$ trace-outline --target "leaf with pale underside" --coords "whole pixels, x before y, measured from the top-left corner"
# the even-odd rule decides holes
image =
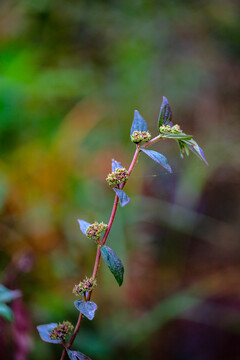
[[[112,172],[116,171],[117,168],[123,168],[123,167],[119,162],[114,159],[112,159]]]
[[[105,261],[108,267],[114,276],[120,287],[122,285],[124,272],[124,268],[122,263],[120,259],[113,250],[109,247],[105,245],[101,248],[101,253],[103,258]]]
[[[168,162],[167,158],[163,155],[155,151],[151,150],[147,150],[144,148],[140,148],[141,150],[142,151],[152,159],[162,166],[168,171],[171,173],[172,173],[172,170]]]
[[[79,222],[80,229],[84,235],[86,235],[86,231],[87,229],[91,224],[83,220],[79,219],[78,220],[78,224]]]
[[[37,326],[37,329],[42,340],[49,343],[60,344],[62,343],[62,341],[57,339],[53,340],[50,337],[50,333],[53,329],[54,328],[59,324],[55,323],[49,323],[51,324],[46,324]]]
[[[85,316],[90,320],[92,320],[93,319],[95,315],[95,311],[97,310],[97,306],[94,302],[88,301],[78,300],[74,302],[75,307]]]
[[[92,360],[84,354],[78,351],[74,351],[67,349],[67,353],[69,357],[70,360]]]
[[[147,124],[145,120],[143,118],[136,109],[134,112],[134,119],[131,128],[131,132],[130,134],[132,135],[134,131],[139,131],[144,132],[142,131],[147,131]]]
[[[131,200],[130,199],[124,191],[118,188],[116,188],[114,187],[113,189],[117,195],[118,196],[121,207],[123,207],[128,204]]]
[[[197,143],[197,142],[192,139],[188,141],[183,141],[183,143],[185,143],[192,152],[196,155],[208,165],[208,163],[205,158],[204,153],[200,146]]]

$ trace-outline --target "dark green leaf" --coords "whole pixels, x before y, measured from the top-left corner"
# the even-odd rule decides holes
[[[79,219],[78,220],[80,227],[80,228],[84,235],[86,235],[86,231],[87,229],[91,224],[83,220]]]
[[[113,188],[113,189],[118,196],[119,198],[120,205],[123,207],[128,204],[131,200],[130,199],[123,190],[122,190],[118,188]]]
[[[170,122],[172,118],[172,112],[170,106],[166,97],[164,96],[163,95],[163,100],[161,105],[160,110],[158,122],[158,128],[163,125],[168,125]]]
[[[183,158],[185,154],[188,156],[189,156],[189,147],[182,141],[178,141],[179,146],[180,150],[180,156]]]
[[[123,281],[124,269],[123,265],[121,261],[114,251],[109,247],[105,245],[101,248],[101,250],[102,256],[110,270],[114,276],[119,285],[120,286],[121,286]]]
[[[116,171],[117,168],[122,168],[122,165],[118,162],[116,160],[112,159],[112,172]]]
[[[0,303],[0,316],[1,316],[7,320],[10,321],[14,320],[13,319],[13,314],[11,309],[4,303]]]
[[[95,315],[95,311],[97,310],[97,306],[94,302],[88,301],[78,300],[74,302],[75,307],[85,316],[90,320],[92,320],[93,319]]]
[[[21,296],[21,292],[18,290],[10,290],[8,289],[4,286],[0,284],[0,302],[2,302],[6,303],[12,301],[12,300]]]
[[[59,324],[56,323],[49,323],[51,324],[46,324],[37,326],[37,329],[42,340],[49,343],[61,344],[62,343],[61,341],[56,339],[57,340],[52,340],[50,337],[50,333],[53,329],[54,328]]]
[[[145,153],[152,159],[161,165],[168,171],[169,171],[171,174],[172,170],[168,162],[167,158],[163,155],[155,151],[151,150],[147,150],[144,148],[139,148]]]
[[[71,360],[92,360],[84,354],[78,351],[74,351],[67,349],[67,353],[70,359]]]
[[[136,109],[134,113],[134,119],[131,128],[131,135],[132,135],[134,131],[147,131],[147,124],[145,120],[142,117]]]

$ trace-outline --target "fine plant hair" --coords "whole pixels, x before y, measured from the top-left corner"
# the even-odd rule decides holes
[[[85,236],[93,240],[96,244],[97,250],[93,271],[91,277],[87,277],[74,286],[72,293],[78,297],[74,304],[79,313],[78,319],[75,328],[68,320],[61,323],[52,323],[38,326],[37,328],[43,341],[61,345],[63,349],[60,360],[64,360],[67,355],[70,360],[90,360],[90,358],[78,351],[72,349],[73,344],[81,325],[84,316],[90,320],[93,320],[97,306],[91,299],[94,290],[97,285],[97,277],[100,260],[102,256],[104,260],[120,287],[123,281],[124,269],[122,262],[115,252],[109,247],[106,244],[115,216],[118,204],[123,207],[129,203],[130,199],[123,190],[132,172],[137,159],[141,152],[146,155],[156,162],[172,174],[172,170],[165,156],[156,151],[147,149],[149,147],[162,139],[167,139],[174,140],[178,143],[181,157],[188,156],[191,151],[207,164],[203,151],[193,139],[192,135],[188,135],[183,132],[178,124],[172,124],[172,112],[167,98],[163,97],[158,120],[158,135],[152,138],[147,128],[146,122],[136,109],[135,109],[133,122],[131,127],[130,138],[136,148],[130,165],[127,170],[121,163],[113,159],[112,162],[112,172],[107,176],[106,181],[115,193],[114,203],[108,224],[101,222],[90,223],[84,220],[78,220],[80,229]]]

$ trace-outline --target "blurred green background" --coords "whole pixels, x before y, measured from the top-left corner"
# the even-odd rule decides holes
[[[105,264],[101,263],[97,288],[92,299],[100,306],[93,321],[84,320],[74,347],[95,360],[125,359],[200,360],[240,360],[240,222],[239,116],[240,112],[240,8],[237,1],[225,0],[193,1],[173,0],[164,1],[124,0],[89,1],[73,0],[0,0],[0,249],[1,283],[12,289],[21,289],[23,296],[12,303],[15,319],[12,325],[1,320],[0,345],[0,359],[27,360],[60,359],[61,347],[40,341],[35,325],[69,319],[75,324],[78,313],[73,305],[72,287],[92,271],[96,248],[94,243],[83,237],[76,219],[107,222],[111,211],[114,195],[104,180],[110,170],[112,156],[128,168],[134,151],[129,135],[134,109],[138,109],[147,122],[152,135],[157,135],[157,117],[163,94],[167,97],[173,110],[173,120],[187,133],[191,133],[204,150],[209,167],[192,154],[182,161],[176,142],[168,140],[154,145],[153,149],[160,151],[168,158],[173,170],[172,176],[142,154],[125,189],[132,201],[127,207],[119,209],[108,243],[119,255],[125,265],[125,281],[120,289]]]

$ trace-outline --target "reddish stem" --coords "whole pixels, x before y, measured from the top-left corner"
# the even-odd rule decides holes
[[[66,351],[64,347],[60,360],[64,360],[66,355]]]
[[[82,313],[79,313],[79,315],[78,320],[73,333],[70,339],[68,344],[67,344],[63,350],[60,360],[64,360],[67,352],[66,350],[67,348],[70,349],[75,339],[80,327],[82,319],[83,319],[83,317]]]
[[[70,340],[69,341],[68,346],[66,347],[71,348],[72,345],[79,330],[83,316],[81,312],[79,315],[79,317],[73,333]]]
[[[141,146],[142,148],[149,147],[147,146],[151,145],[159,140],[162,136],[161,134],[159,135],[147,142]]]
[[[98,269],[99,261],[100,263],[101,253],[101,248],[99,245],[98,247],[95,260],[94,268],[92,276],[94,280],[95,279],[96,279]],[[87,297],[88,299],[88,296]]]
[[[101,246],[103,246],[106,242],[113,223],[115,217],[119,199],[117,195],[115,195],[115,197],[113,207],[109,221],[107,229],[104,235],[100,245],[97,250],[95,261],[94,268],[92,276],[95,280],[96,279],[100,262],[101,256]],[[78,320],[73,333],[69,341],[69,342],[64,349],[60,360],[64,360],[66,355],[66,348],[70,349],[75,339],[80,327],[83,316],[80,312],[78,319]],[[129,175],[130,175],[137,160],[138,154],[139,156],[140,150],[139,146],[138,144],[131,163],[128,170]],[[142,147],[146,147],[151,144],[157,141],[161,137],[159,136],[158,136],[143,145]],[[91,297],[92,293],[92,291],[87,294],[86,300],[89,301]],[[122,183],[120,186],[120,190],[121,188],[122,190],[126,183]]]

